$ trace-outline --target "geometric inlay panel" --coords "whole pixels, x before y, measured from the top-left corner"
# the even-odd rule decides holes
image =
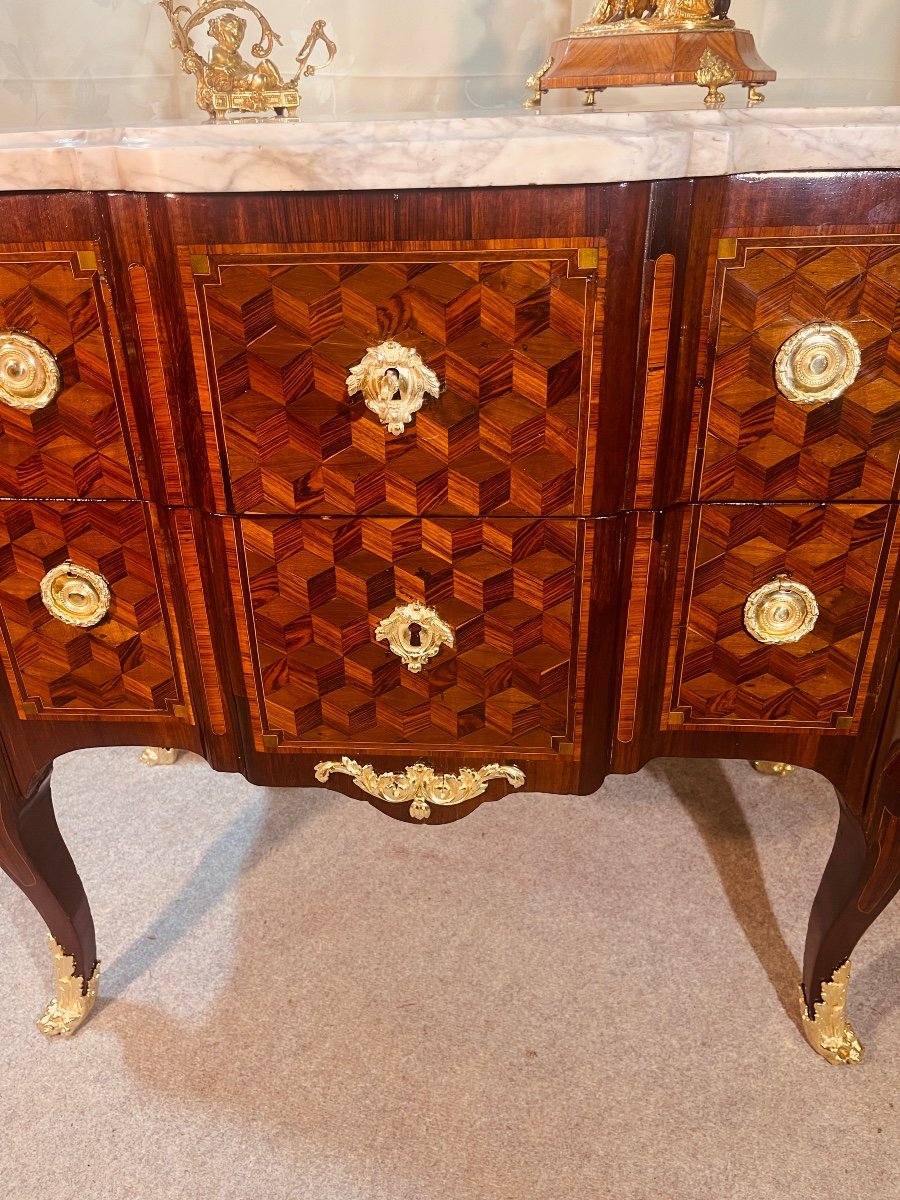
[[[335,745],[349,755],[358,745],[555,750],[570,734],[577,697],[572,680],[577,634],[580,522],[566,520],[372,519],[262,519],[238,521],[237,558],[252,608],[244,628],[246,681],[257,732],[286,747]],[[453,630],[454,646],[446,645],[415,673],[374,633],[381,620],[412,600],[431,607]]]
[[[58,394],[46,407],[29,411],[0,404],[0,495],[67,498],[131,498],[137,495],[129,463],[118,375],[114,367],[97,269],[81,269],[76,254],[41,252],[38,259],[23,255],[0,261],[0,329],[28,334],[50,350],[59,367],[62,382]]]
[[[142,716],[155,712],[185,717],[183,691],[163,588],[151,549],[153,534],[148,507],[139,503],[79,503],[4,501],[0,506],[0,653],[21,716],[112,717]],[[53,616],[42,601],[41,582],[46,574],[67,561],[103,577],[110,589],[109,614],[90,628],[75,627]]]
[[[808,238],[764,243],[740,240],[734,261],[718,262],[711,321],[712,359],[711,399],[707,410],[699,498],[705,499],[777,500],[886,500],[894,497],[900,444],[900,244],[854,238],[812,242]],[[840,398],[824,402],[797,403],[778,393],[774,365],[783,342],[806,326],[830,321],[844,327],[860,345],[862,364],[859,375]]]
[[[892,540],[895,515],[890,506],[838,505],[731,506],[702,505],[684,525],[681,558],[685,582],[676,605],[664,726],[703,725],[853,729],[859,721],[885,612],[887,593],[898,551]],[[820,612],[813,630],[794,643],[762,644],[747,631],[744,606],[753,592],[784,573],[813,592]]]
[[[574,512],[579,458],[584,452],[594,368],[596,285],[578,266],[575,250],[529,251],[527,257],[455,257],[436,261],[262,262],[245,253],[237,263],[217,258],[211,276],[194,280],[207,364],[198,363],[202,399],[214,415],[234,513],[565,515]],[[360,395],[349,396],[346,377],[369,349],[390,339],[415,350],[440,381],[440,395],[431,395],[399,436],[392,436]]]

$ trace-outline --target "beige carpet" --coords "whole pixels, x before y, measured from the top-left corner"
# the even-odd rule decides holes
[[[30,1023],[50,992],[42,926],[16,888],[0,878],[0,1063],[0,1195],[21,1200],[168,1198],[358,1200],[809,1200],[830,1195],[895,1200],[900,1193],[898,941],[900,906],[885,915],[856,952],[852,1012],[869,1054],[859,1070],[830,1068],[807,1048],[793,1021],[806,914],[831,842],[837,807],[828,784],[806,772],[783,781],[757,776],[746,764],[658,763],[634,778],[612,779],[594,799],[514,796],[450,827],[427,829],[393,823],[363,804],[318,790],[269,792],[212,772],[194,757],[155,771],[138,765],[136,749],[69,755],[57,767],[58,811],[92,900],[103,961],[103,999],[90,1023],[70,1042],[45,1042]]]

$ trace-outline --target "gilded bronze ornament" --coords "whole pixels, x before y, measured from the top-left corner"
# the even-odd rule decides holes
[[[142,764],[153,767],[174,765],[177,761],[179,756],[179,750],[174,748],[154,747],[146,747],[141,754],[139,760]]]
[[[345,774],[352,778],[356,786],[366,793],[394,804],[408,804],[410,814],[415,820],[424,821],[431,815],[431,805],[449,807],[458,805],[484,793],[492,780],[503,779],[513,788],[523,787],[526,775],[517,767],[493,764],[477,769],[463,767],[458,775],[436,774],[432,768],[422,763],[417,763],[406,768],[405,773],[377,773],[371,765],[361,765],[347,756],[338,761],[320,762],[315,769],[315,776],[319,783],[326,783],[332,774]]]
[[[788,763],[764,760],[754,760],[752,764],[755,770],[759,773],[765,775],[779,777],[785,777],[793,773],[796,769],[794,765]]]
[[[709,89],[703,103],[708,107],[719,107],[725,104],[726,98],[719,90],[720,87],[733,83],[736,78],[735,69],[718,55],[707,48],[702,55],[695,77],[696,83]]]
[[[440,385],[437,375],[427,367],[415,349],[405,347],[395,341],[387,341],[369,349],[361,362],[352,368],[346,382],[349,395],[362,394],[368,408],[374,412],[392,435],[399,436],[421,408],[427,395],[437,398],[440,393]]]
[[[187,4],[176,4],[174,0],[158,0],[169,19],[172,31],[172,48],[182,51],[181,69],[197,78],[197,105],[215,121],[234,113],[259,115],[273,110],[277,117],[296,117],[301,99],[298,86],[301,77],[309,78],[332,63],[338,48],[325,32],[325,20],[315,20],[304,44],[296,56],[297,72],[287,81],[269,57],[274,47],[283,43],[266,18],[249,0],[208,0],[193,11]],[[243,57],[242,47],[247,35],[247,19],[237,14],[239,10],[250,13],[260,25],[260,36],[250,49],[252,61]],[[206,32],[214,44],[206,61],[195,49],[192,34],[209,17]],[[309,59],[320,42],[328,53],[325,63],[312,65]]]
[[[39,341],[29,335],[11,330],[0,331],[0,402],[16,409],[29,410],[42,409],[51,403],[58,394],[62,383],[60,369],[51,351]]]
[[[817,1053],[834,1065],[860,1064],[865,1052],[845,1014],[851,971],[851,964],[849,959],[822,988],[823,999],[814,1005],[814,1016],[810,1018],[805,995],[801,987],[800,995],[803,1030],[808,1042]]]
[[[386,640],[392,652],[400,657],[411,673],[418,674],[427,663],[440,652],[443,645],[453,649],[455,642],[454,633],[450,626],[439,617],[436,611],[418,602],[413,602],[398,607],[375,628],[375,638],[379,641]]]
[[[69,626],[87,628],[97,625],[107,616],[111,603],[110,587],[102,576],[88,569],[68,561],[48,571],[41,582],[41,599],[48,612],[56,619]]]
[[[839,398],[857,380],[861,367],[861,349],[854,335],[844,327],[830,322],[816,322],[802,328],[784,342],[777,355],[775,365],[775,377],[779,392],[787,399],[800,404],[811,404],[831,401]]]
[[[726,102],[720,88],[736,82],[747,88],[749,107],[763,102],[762,86],[776,78],[776,72],[760,58],[751,33],[728,18],[731,0],[596,0],[590,15],[566,37],[555,40],[543,65],[529,77],[525,84],[531,93],[524,106],[539,110],[545,94],[556,89],[573,88],[584,93],[586,107],[596,108],[596,94],[610,87],[691,84],[707,88],[706,105],[715,109]]]
[[[70,1037],[84,1021],[94,1006],[99,987],[99,963],[95,966],[89,982],[75,974],[75,962],[51,936],[48,941],[53,961],[56,984],[56,995],[36,1023],[40,1032],[49,1037],[57,1036]]]
[[[767,644],[791,644],[799,641],[814,629],[819,617],[819,608],[815,595],[809,588],[786,575],[781,575],[754,591],[747,599],[744,610],[744,623],[748,633],[757,641]]]

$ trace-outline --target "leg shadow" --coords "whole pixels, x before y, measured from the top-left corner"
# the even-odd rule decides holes
[[[693,821],[707,849],[733,913],[764,970],[781,1005],[795,1025],[800,1029],[798,985],[801,975],[800,967],[784,938],[767,892],[759,856],[748,824],[730,783],[718,762],[714,760],[704,761],[699,775],[697,761],[662,760],[651,764],[648,769],[668,784],[676,798]]]

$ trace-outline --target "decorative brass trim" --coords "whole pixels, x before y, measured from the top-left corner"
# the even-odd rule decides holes
[[[737,255],[738,241],[737,237],[719,238],[717,248],[717,257],[718,261],[725,261],[735,259]]]
[[[301,77],[310,78],[334,60],[338,48],[325,32],[325,20],[316,20],[296,57],[297,71],[291,79],[285,81],[279,69],[268,56],[281,39],[258,8],[247,0],[204,0],[193,13],[187,4],[176,4],[175,0],[158,0],[172,27],[172,48],[181,51],[181,69],[197,78],[196,104],[215,121],[231,112],[258,114],[273,110],[277,116],[295,117],[301,101],[298,84]],[[249,13],[259,22],[260,35],[249,51],[255,62],[244,59],[241,50],[247,34],[247,20],[236,13],[237,8]],[[191,34],[208,18],[206,33],[214,43],[207,62],[196,52]],[[311,55],[320,42],[328,52],[327,61],[317,66],[310,65]]]
[[[598,247],[579,247],[577,253],[577,265],[580,270],[595,270],[599,268],[600,255]]]
[[[388,640],[390,650],[401,659],[411,673],[419,674],[425,664],[438,654],[444,645],[451,649],[456,645],[452,628],[438,616],[436,611],[418,602],[413,602],[398,607],[375,628],[375,638],[379,641]]]
[[[74,957],[68,956],[51,935],[48,940],[54,967],[56,986],[56,995],[36,1023],[40,1032],[47,1036],[71,1036],[85,1020],[94,1006],[99,987],[99,963],[95,965],[93,972],[88,982],[76,975]]]
[[[714,108],[723,106],[727,98],[719,91],[720,87],[733,83],[736,78],[736,71],[731,65],[707,47],[704,51],[695,77],[697,84],[708,89],[708,93],[704,100],[705,106]]]
[[[140,756],[139,761],[143,764],[151,767],[175,765],[179,756],[179,749],[156,747],[146,747]]]
[[[93,251],[85,250],[78,250],[76,254],[79,266],[82,271],[89,272],[93,272],[97,271],[99,266],[97,254]]]
[[[775,379],[779,392],[786,398],[798,404],[810,404],[831,401],[839,398],[857,379],[861,366],[861,352],[859,344],[851,332],[838,324],[827,322],[817,322],[805,326],[785,341],[779,350],[775,363]]]
[[[752,764],[755,770],[759,773],[764,775],[780,777],[785,777],[793,773],[796,769],[794,765],[782,762],[778,762],[765,760],[754,760]]]
[[[422,763],[417,763],[406,768],[405,773],[377,773],[371,765],[361,765],[347,756],[338,761],[320,762],[315,769],[315,776],[319,783],[326,783],[332,774],[345,774],[351,777],[357,787],[369,794],[393,804],[409,804],[410,815],[423,822],[431,815],[431,804],[447,807],[455,806],[483,794],[491,780],[504,779],[514,788],[521,788],[525,782],[525,775],[518,767],[493,764],[477,769],[463,767],[457,776],[448,774],[437,775],[432,768]]]
[[[414,414],[422,408],[426,395],[439,397],[440,385],[437,375],[427,367],[415,349],[405,347],[394,341],[388,341],[369,349],[360,363],[352,368],[346,380],[349,396],[361,393],[368,408],[374,412],[392,435],[399,436],[412,420]]]
[[[846,1016],[846,1004],[852,965],[848,960],[822,988],[823,1000],[814,1005],[814,1017],[809,1016],[807,1003],[802,987],[800,991],[801,1011],[804,1034],[812,1048],[829,1062],[835,1065],[859,1064],[865,1052]]]
[[[0,401],[10,407],[23,410],[43,409],[53,401],[59,393],[62,383],[61,373],[55,357],[47,347],[29,335],[11,330],[3,330],[0,334]]]
[[[819,616],[819,608],[814,594],[809,588],[786,575],[781,575],[754,591],[747,599],[744,610],[744,622],[748,633],[756,640],[765,644],[792,644],[799,641],[814,629]]]
[[[542,65],[531,75],[525,80],[525,88],[532,90],[532,95],[524,102],[523,107],[540,109],[542,102],[542,97],[546,90],[542,86],[543,77],[547,74],[554,64],[554,57],[549,55]]]
[[[97,625],[107,616],[111,603],[110,587],[102,576],[88,569],[67,561],[48,572],[41,581],[41,599],[48,612],[56,619],[69,626],[87,628]]]
[[[203,254],[192,254],[190,257],[190,263],[192,274],[200,276],[211,274],[211,263],[209,255]]]

